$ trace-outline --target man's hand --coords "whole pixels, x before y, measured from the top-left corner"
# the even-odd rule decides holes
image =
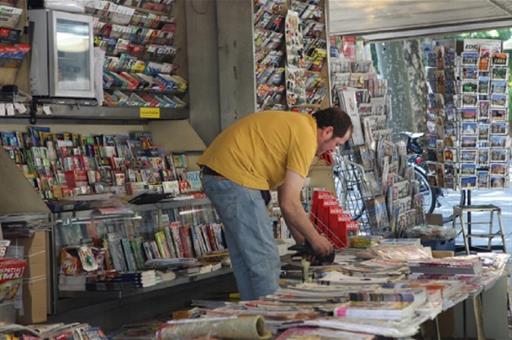
[[[278,197],[281,210],[286,223],[294,235],[294,237],[298,235],[297,241],[303,241],[302,238],[307,239],[318,256],[325,256],[329,255],[333,252],[333,248],[329,241],[318,233],[309,219],[302,205],[300,196],[304,183],[304,178],[295,172],[288,169],[286,173],[284,182],[278,189]]]
[[[320,256],[326,256],[331,254],[334,250],[332,245],[327,238],[319,234],[318,235],[318,236],[310,240],[309,241],[316,254]]]

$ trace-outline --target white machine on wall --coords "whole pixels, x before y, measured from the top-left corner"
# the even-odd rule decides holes
[[[93,98],[95,94],[94,88],[93,25],[91,16],[56,11],[44,9],[29,10],[29,19],[33,33],[31,71],[31,84],[33,96],[48,97]]]

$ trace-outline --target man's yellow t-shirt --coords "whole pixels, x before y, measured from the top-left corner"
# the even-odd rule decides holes
[[[205,151],[198,161],[199,165],[206,166],[217,172],[226,178],[240,185],[250,188],[262,190],[275,189],[283,182],[287,168],[306,178],[315,155],[317,147],[317,125],[315,119],[308,114],[283,111],[264,111],[251,114],[234,123],[222,132]]]

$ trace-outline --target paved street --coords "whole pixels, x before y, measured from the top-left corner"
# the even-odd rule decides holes
[[[502,208],[502,220],[506,236],[506,244],[508,252],[512,254],[512,189],[509,185],[509,188],[502,190],[473,190],[472,192],[471,201],[473,205],[486,204],[493,204]],[[434,213],[441,213],[445,214],[450,212],[453,205],[458,204],[459,196],[453,195],[446,198],[446,202],[444,206],[437,209]],[[483,213],[472,213],[472,220],[475,222],[484,222],[489,220],[489,214]],[[488,228],[484,225],[475,225],[471,227],[473,233],[488,233]],[[474,245],[485,245],[488,240],[475,238],[472,241]],[[457,239],[457,244],[463,244],[462,236]],[[499,244],[498,240],[494,240],[492,244]],[[496,221],[495,228],[499,227],[498,226]]]

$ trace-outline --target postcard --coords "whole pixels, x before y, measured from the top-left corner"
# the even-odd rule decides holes
[[[501,121],[497,120],[499,121],[493,121],[491,124],[491,133],[497,135],[506,135],[508,134],[508,130],[509,124],[507,121]]]
[[[460,162],[467,163],[465,162],[476,163],[477,157],[477,150],[466,150],[462,149],[459,154]]]
[[[490,176],[490,187],[493,188],[504,188],[505,186],[505,176]]]
[[[480,52],[480,54],[478,62],[478,68],[480,72],[488,72],[490,65],[490,51],[486,49],[481,49]]]
[[[461,136],[461,147],[464,148],[476,148],[477,146],[477,141],[478,137],[476,136]]]
[[[508,68],[504,67],[492,67],[491,70],[491,77],[493,80],[496,79],[506,80],[507,78]]]
[[[508,64],[508,53],[494,53],[491,58],[493,67],[494,66],[507,66]]]
[[[506,175],[507,171],[507,164],[503,163],[491,163],[490,166],[490,174],[493,175]]]
[[[466,135],[473,135],[477,134],[478,130],[478,123],[476,122],[471,122],[463,121],[461,124],[461,134]]]
[[[477,101],[477,97],[476,93],[463,93],[462,96],[462,105],[465,106],[476,106]],[[492,99],[491,100],[492,102]]]
[[[479,123],[478,128],[478,134],[479,140],[488,140],[489,138],[489,131],[490,125],[487,123]]]
[[[495,121],[498,120],[506,120],[507,118],[507,113],[505,108],[491,108],[490,113],[491,119]]]
[[[477,66],[479,58],[479,52],[462,52],[462,64],[464,65]]]
[[[473,66],[463,66],[462,71],[462,79],[467,80],[477,80],[478,78],[478,71],[477,67]]]
[[[479,82],[472,80],[464,80],[466,81],[462,81],[462,92],[465,93],[470,93],[481,92],[479,91],[478,90],[479,86]]]
[[[492,94],[491,97],[491,105],[493,106],[497,106],[506,107],[507,105],[508,94]]]
[[[477,114],[477,109],[475,108],[468,107],[464,107],[462,108],[461,109],[461,118],[464,120],[476,120]]]
[[[473,189],[477,187],[477,176],[463,176],[461,177],[460,178],[460,187],[463,189]]]
[[[493,147],[499,147],[503,148],[506,147],[507,136],[501,135],[491,135],[490,138],[490,146]]]
[[[483,94],[479,93],[478,96],[478,101],[490,101],[489,94]]]
[[[476,173],[476,164],[472,163],[461,163],[460,167],[460,171],[461,175],[475,175]]]
[[[445,164],[445,175],[448,176],[454,176],[455,174],[455,168],[453,164]]]
[[[489,149],[487,148],[479,148],[478,151],[478,164],[487,166],[489,163]]]
[[[452,176],[445,176],[444,178],[444,182],[445,188],[455,189],[455,184],[454,177]]]
[[[491,92],[494,93],[502,93],[500,94],[506,93],[507,87],[507,81],[505,80],[492,80],[491,85]]]
[[[479,100],[478,104],[479,118],[480,119],[488,119],[489,117],[489,113],[490,101],[486,100]]]
[[[443,152],[443,158],[445,162],[456,162],[456,160],[457,150],[453,148],[445,148]]]
[[[488,140],[483,140],[485,141],[479,140],[478,143],[478,148],[489,148],[490,146],[490,144]]]
[[[486,94],[489,92],[489,84],[490,78],[486,76],[480,76],[478,79],[478,91],[476,92]]]
[[[454,105],[450,104],[448,105],[446,105],[444,109],[444,115],[445,119],[450,121],[456,119],[457,112],[457,108]]]
[[[492,148],[490,152],[490,162],[507,162],[508,160],[508,153],[509,155],[508,149]]]
[[[489,187],[489,172],[487,171],[478,171],[477,176],[478,189],[479,188],[484,188],[484,189]]]

